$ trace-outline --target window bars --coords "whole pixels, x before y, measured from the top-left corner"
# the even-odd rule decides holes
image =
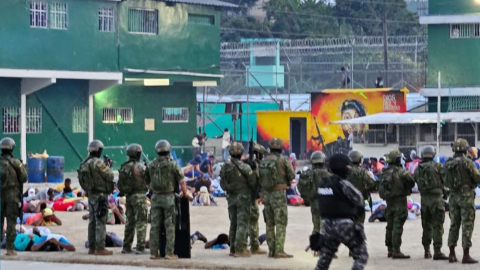
[[[47,28],[47,3],[42,1],[31,1],[30,4],[30,26],[34,28]]]
[[[162,121],[162,122],[167,123],[187,123],[189,120],[189,109],[187,108],[163,108]]]
[[[130,33],[149,34],[158,34],[158,10],[134,9],[128,9],[128,30]]]
[[[115,23],[114,9],[112,8],[100,8],[99,11],[99,30],[102,32],[113,32],[115,28],[114,22]]]
[[[104,108],[103,111],[103,123],[133,123],[133,109],[131,108],[127,108],[123,107],[125,108]]]

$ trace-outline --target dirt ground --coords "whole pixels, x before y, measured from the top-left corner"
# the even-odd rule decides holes
[[[84,244],[87,238],[87,222],[80,218],[85,212],[68,213],[64,212],[57,212],[58,216],[62,219],[63,225],[49,227],[53,232],[65,235],[77,248],[76,252],[45,253],[21,252],[14,258],[6,257],[3,249],[1,253],[1,260],[10,260],[37,261],[71,263],[121,265],[126,265],[152,267],[202,269],[314,269],[317,259],[309,252],[304,251],[308,243],[308,237],[312,229],[311,217],[309,208],[301,206],[299,207],[289,207],[289,219],[286,242],[286,251],[294,255],[293,259],[276,260],[257,255],[250,258],[234,258],[228,256],[229,250],[204,250],[202,242],[196,242],[192,248],[192,259],[183,259],[173,262],[163,260],[157,261],[149,261],[149,255],[125,255],[120,253],[121,248],[114,248],[114,255],[105,257],[88,256]],[[421,219],[407,221],[404,227],[403,244],[402,248],[403,252],[412,256],[411,260],[391,260],[386,257],[386,249],[384,245],[386,223],[366,223],[366,230],[370,258],[366,269],[380,269],[385,270],[405,268],[410,269],[478,269],[479,265],[466,266],[459,263],[453,264],[443,261],[433,261],[423,259],[423,248],[421,244]],[[220,197],[218,207],[191,207],[191,229],[192,233],[197,230],[203,233],[209,240],[221,233],[228,233],[229,225],[226,200]],[[343,246],[339,248],[338,258],[332,262],[331,269],[351,269],[352,259],[348,257],[348,250]],[[473,235],[473,248],[471,253],[474,258],[480,259],[480,229],[477,225]],[[124,225],[108,225],[106,230],[116,233],[123,238]],[[447,214],[445,225],[444,243],[446,244],[450,222]],[[261,233],[265,233],[265,224],[261,215],[259,223]],[[456,252],[461,259],[461,239]],[[419,202],[421,198],[417,195],[413,195],[414,200]],[[477,214],[476,223],[479,224],[480,220]],[[374,201],[379,199],[374,193]],[[262,247],[267,250],[266,242]],[[445,246],[442,251],[448,252]],[[480,205],[480,201],[478,198],[476,203]],[[367,217],[371,214],[367,213]]]

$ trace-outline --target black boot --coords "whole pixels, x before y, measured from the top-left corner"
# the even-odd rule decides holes
[[[478,263],[478,261],[473,259],[472,256],[471,258],[469,252],[470,248],[464,248],[464,252],[462,262],[462,264],[474,264]]]
[[[449,247],[450,251],[449,256],[448,258],[450,263],[453,263],[458,262],[455,252],[455,246],[451,246]]]
[[[442,253],[440,248],[434,248],[434,251],[433,260],[448,260],[448,257],[444,254]]]

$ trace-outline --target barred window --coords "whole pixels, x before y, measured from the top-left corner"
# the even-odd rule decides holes
[[[163,108],[162,122],[167,123],[187,123],[189,120],[189,108]]]
[[[421,124],[420,127],[420,141],[423,142],[436,142],[437,128],[437,124]]]
[[[103,111],[103,123],[133,123],[133,109],[131,108],[127,108],[123,107],[125,108],[104,108]]]
[[[42,1],[31,1],[30,4],[30,26],[36,28],[47,28],[47,3]]]
[[[112,8],[100,8],[99,11],[99,30],[102,32],[114,32],[115,27],[114,24],[114,9]]]
[[[189,13],[188,16],[188,24],[201,25],[215,25],[215,17],[211,15],[207,15],[193,14]]]
[[[50,8],[50,28],[53,29],[67,29],[68,27],[67,3],[51,3]]]
[[[444,142],[453,142],[455,138],[455,124],[453,123],[447,123],[441,126],[441,141]]]
[[[157,34],[158,30],[158,10],[132,9],[128,9],[128,30],[130,33],[151,34]]]
[[[367,131],[366,129],[365,139],[365,143],[368,144],[386,144],[386,130],[385,125],[369,125],[369,127]]]
[[[454,39],[465,38],[470,38],[474,37],[476,38],[480,37],[480,24],[476,23],[478,24],[451,24],[450,27],[450,38]]]
[[[88,108],[86,107],[76,107],[73,109],[72,118],[72,125],[73,133],[87,133],[88,131],[88,112],[87,114]]]
[[[417,142],[416,141],[416,129],[415,125],[399,125],[399,145],[400,147],[405,146],[415,146]]]
[[[461,138],[467,140],[468,144],[471,146],[476,146],[475,133],[474,123],[458,123],[457,126],[457,138]]]
[[[6,134],[16,134],[20,133],[20,108],[18,107],[4,107],[3,110],[3,133]]]
[[[42,133],[42,108],[40,107],[34,107],[32,108],[26,108],[26,132],[29,133],[33,133],[38,134]]]

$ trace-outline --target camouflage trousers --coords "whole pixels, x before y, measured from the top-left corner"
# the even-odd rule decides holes
[[[175,234],[176,217],[175,194],[171,193],[165,193],[161,194],[153,194],[151,200],[151,219],[150,242],[150,251],[151,255],[155,256],[159,256],[161,223],[163,222],[165,229],[166,240],[165,251],[167,255],[174,254]]]
[[[312,202],[310,207],[312,218],[313,225],[313,229],[312,234],[313,234],[316,232],[320,233],[321,229],[321,218],[319,212],[319,206],[317,201],[315,200],[311,200],[311,202]]]
[[[422,244],[425,250],[430,250],[430,246],[433,237],[433,244],[434,248],[439,249],[442,247],[442,239],[444,231],[443,225],[445,218],[445,212],[444,203],[442,195],[430,194],[432,195],[421,195],[421,216],[423,232],[422,239]]]
[[[264,192],[263,196],[264,196],[263,200],[264,208],[263,212],[266,225],[266,240],[268,245],[269,251],[277,253],[284,252],[284,248],[287,224],[288,224],[288,220],[287,199],[284,191],[274,191],[272,192]]]
[[[461,226],[462,228],[462,248],[469,248],[473,245],[471,241],[474,228],[475,217],[476,213],[475,205],[474,196],[473,192],[466,192],[462,193],[451,193],[449,200],[449,213],[451,221],[451,224],[449,232],[448,243],[448,247],[456,247],[459,236],[459,232]]]
[[[2,190],[1,199],[1,227],[3,231],[6,218],[7,226],[6,245],[6,249],[14,250],[14,244],[16,236],[16,232],[15,228],[16,222],[19,212],[19,202],[20,204],[19,191],[15,187],[14,189]],[[0,234],[3,242],[4,233]]]
[[[229,194],[227,197],[228,206],[228,210],[230,222],[229,238],[230,244],[230,253],[243,252],[246,250],[247,246],[249,230],[250,213],[252,205],[252,198],[250,194]]]
[[[385,243],[387,247],[389,252],[400,252],[400,248],[402,243],[403,228],[404,224],[407,219],[408,215],[408,210],[405,196],[400,198],[396,198],[391,200],[387,200],[386,216],[387,222],[386,230]]]
[[[98,210],[100,206],[99,204],[99,200],[101,196],[107,196],[105,195],[101,195],[97,193],[88,193],[89,209],[88,239],[90,245],[90,249],[93,249],[99,251],[103,250],[105,247],[106,227],[108,212],[105,213],[105,215],[99,218],[96,215]],[[101,207],[108,207],[108,204]],[[104,203],[107,203],[106,198],[105,199]]]
[[[131,250],[132,245],[136,230],[137,236],[137,250],[144,250],[145,248],[147,221],[148,207],[146,201],[145,194],[141,193],[133,194],[127,196],[126,201],[126,220],[124,237],[123,250]]]
[[[255,199],[256,200],[252,200],[251,208],[250,209],[250,213],[249,228],[248,235],[250,239],[251,247],[251,251],[255,251],[259,249],[259,244],[258,240],[259,234],[259,227],[258,223],[259,217],[259,209],[257,200]]]
[[[333,257],[337,251],[340,244],[343,244],[348,247],[354,260],[352,270],[363,270],[368,260],[368,254],[365,239],[365,234],[363,230],[363,226],[359,224],[356,225],[351,219],[323,219],[322,222],[321,228],[322,243],[320,251],[320,256],[315,270],[324,270],[328,269]]]

